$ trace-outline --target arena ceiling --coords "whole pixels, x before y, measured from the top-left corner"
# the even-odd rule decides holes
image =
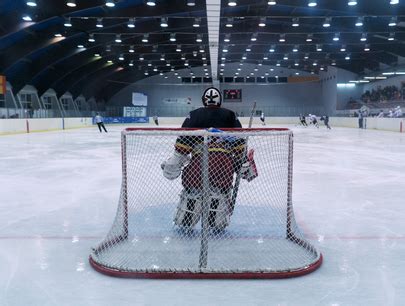
[[[35,86],[41,94],[49,88],[55,89],[59,96],[68,91],[75,95],[85,92],[87,96],[95,95],[107,99],[127,84],[157,74],[172,74],[176,71],[211,65],[212,48],[218,51],[218,60],[213,67],[218,76],[244,76],[243,68],[235,71],[225,68],[228,63],[245,63],[287,67],[315,73],[332,65],[361,74],[379,71],[384,68],[395,68],[405,55],[404,41],[405,9],[404,0],[338,0],[272,0],[207,0],[209,4],[216,1],[221,6],[219,20],[219,46],[213,44],[209,37],[207,18],[213,15],[205,0],[69,0],[31,0],[0,0],[0,74],[4,74],[16,93],[27,84]],[[212,76],[211,72],[205,72],[207,77]]]

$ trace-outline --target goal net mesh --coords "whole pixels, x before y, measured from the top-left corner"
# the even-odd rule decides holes
[[[314,270],[321,264],[322,256],[304,237],[294,218],[291,194],[292,190],[293,135],[291,131],[282,129],[245,129],[217,131],[174,129],[128,129],[122,132],[122,158],[123,178],[117,213],[111,229],[103,241],[91,251],[90,262],[96,270],[111,275],[133,277],[192,277],[270,278],[287,277],[305,274]],[[177,178],[168,179],[163,175],[162,164],[176,153],[182,158],[182,171]]]

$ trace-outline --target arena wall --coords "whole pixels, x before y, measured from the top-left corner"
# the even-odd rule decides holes
[[[33,132],[37,132],[59,130],[77,128],[82,128],[92,126],[92,118],[89,117],[85,118],[72,118],[32,119],[0,119],[0,135]],[[366,118],[366,125],[367,129],[372,129],[397,132],[405,132],[405,118]],[[358,128],[358,118],[346,117],[330,117],[330,123],[332,127]],[[285,126],[298,125],[298,117],[268,117],[266,120],[267,125],[272,127],[277,126],[283,127]],[[180,127],[185,117],[160,117],[159,122],[160,126],[169,126]],[[146,124],[141,123],[137,124],[130,124],[126,126],[154,126],[153,118],[150,118],[150,123]],[[243,127],[247,127],[249,122],[249,117],[239,117]],[[254,121],[255,126],[261,124],[259,118],[255,116]],[[320,120],[320,126],[323,127],[323,122]]]

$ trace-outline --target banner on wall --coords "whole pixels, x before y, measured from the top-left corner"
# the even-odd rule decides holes
[[[146,95],[142,93],[133,92],[132,95],[132,104],[135,106],[144,106],[144,107],[148,106],[148,99],[147,95]]]
[[[103,117],[103,120],[105,124],[121,124],[140,123],[149,123],[149,117]],[[93,120],[93,124],[96,124],[95,121],[94,117]]]
[[[188,97],[184,98],[163,98],[162,101],[163,103],[172,104],[190,105],[192,101],[191,97]]]
[[[123,117],[146,117],[146,107],[140,106],[138,107],[124,107],[123,110]]]
[[[6,77],[1,75],[0,76],[0,93],[1,95],[5,95],[6,93]]]

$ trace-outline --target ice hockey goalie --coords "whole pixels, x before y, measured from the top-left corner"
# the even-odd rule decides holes
[[[209,210],[208,221],[210,227],[217,230],[222,230],[229,225],[231,215],[233,211],[232,202],[233,181],[236,173],[240,173],[242,178],[250,181],[257,176],[257,170],[254,162],[252,150],[247,153],[245,140],[222,133],[221,128],[240,128],[241,124],[233,111],[220,107],[222,100],[219,90],[215,88],[207,88],[202,97],[204,107],[191,112],[182,125],[185,128],[204,128],[218,135],[211,137],[208,146],[208,163],[209,193],[208,202],[210,206]],[[193,228],[200,220],[202,213],[202,163],[203,137],[197,136],[182,136],[177,139],[174,154],[162,164],[163,174],[166,178],[172,180],[177,178],[181,175],[183,189],[181,194],[174,221],[177,226],[184,228]]]

